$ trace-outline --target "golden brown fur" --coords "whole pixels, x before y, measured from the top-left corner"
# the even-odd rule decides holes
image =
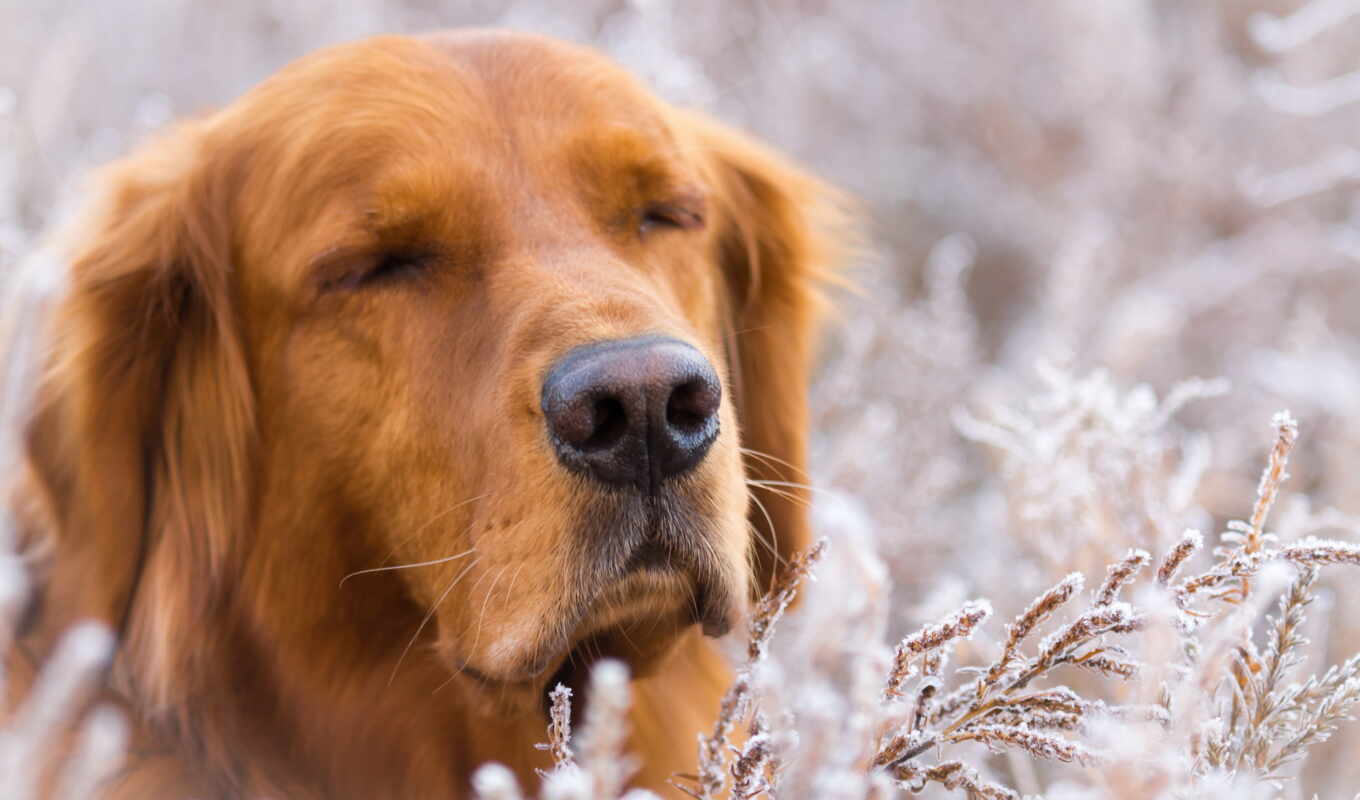
[[[122,635],[108,690],[135,720],[135,748],[112,796],[463,797],[472,768],[490,758],[510,764],[527,784],[544,761],[541,698],[550,675],[571,679],[602,653],[628,660],[637,678],[634,744],[646,765],[637,782],[662,791],[667,774],[693,769],[696,732],[709,723],[728,673],[697,617],[719,629],[739,616],[750,591],[807,538],[801,489],[749,490],[743,478],[801,481],[817,284],[840,244],[825,189],[761,147],[702,117],[664,105],[595,53],[535,36],[471,31],[416,38],[383,37],[321,51],[290,66],[221,112],[184,124],[102,174],[100,199],[66,236],[70,284],[53,317],[50,356],[28,431],[25,472],[17,497],[23,543],[43,586],[12,664],[29,671],[71,621],[94,616]],[[562,468],[549,453],[537,400],[544,369],[575,345],[660,332],[696,346],[722,375],[721,435],[701,464],[675,487],[671,510],[682,520],[664,547],[677,571],[623,574],[631,505]],[[642,231],[637,214],[655,204],[681,206],[703,224]]]

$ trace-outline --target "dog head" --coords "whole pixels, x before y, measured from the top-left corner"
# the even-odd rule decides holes
[[[784,557],[804,546],[806,399],[819,287],[844,241],[831,192],[769,151],[712,121],[661,102],[613,64],[582,48],[522,34],[463,32],[418,38],[385,37],[333,48],[296,62],[221,112],[184,125],[104,173],[102,198],[73,232],[69,293],[57,310],[53,355],[29,435],[30,462],[53,526],[46,608],[59,618],[90,614],[129,627],[144,654],[147,692],[197,657],[171,644],[187,630],[240,614],[266,640],[279,615],[289,615],[293,639],[344,630],[360,649],[437,662],[462,684],[510,698],[536,697],[551,674],[607,653],[646,671],[691,624],[721,635]]]

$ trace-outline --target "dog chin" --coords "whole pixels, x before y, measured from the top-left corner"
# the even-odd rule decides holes
[[[660,669],[687,631],[697,624],[707,636],[722,636],[741,612],[731,598],[743,595],[697,582],[687,586],[688,579],[673,573],[644,570],[634,573],[605,592],[582,616],[571,635],[557,647],[545,649],[550,655],[530,661],[524,655],[523,642],[535,640],[533,634],[503,637],[492,649],[505,652],[504,662],[517,665],[507,669],[484,669],[469,660],[452,663],[453,679],[467,689],[465,696],[476,698],[476,712],[493,715],[522,715],[546,707],[548,694],[557,684],[567,685],[583,703],[591,668],[602,659],[615,659],[625,663],[634,677],[644,677]],[[486,662],[498,660],[488,651]]]

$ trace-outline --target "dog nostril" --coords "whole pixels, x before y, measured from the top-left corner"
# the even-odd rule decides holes
[[[624,404],[618,397],[606,396],[596,400],[593,406],[594,431],[580,443],[579,447],[584,451],[595,451],[611,448],[626,434],[628,427],[628,416]]]
[[[666,420],[669,426],[685,433],[701,432],[707,425],[710,419],[717,412],[720,401],[720,395],[709,382],[699,379],[695,379],[683,383],[675,387],[668,401],[666,411]]]

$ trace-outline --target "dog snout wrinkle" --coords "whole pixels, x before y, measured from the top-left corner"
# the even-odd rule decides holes
[[[664,481],[687,472],[699,464],[718,435],[721,384],[711,364],[697,349],[674,338],[650,336],[594,343],[577,348],[561,358],[547,372],[540,397],[550,438],[561,464],[610,486],[627,487],[654,494]]]

